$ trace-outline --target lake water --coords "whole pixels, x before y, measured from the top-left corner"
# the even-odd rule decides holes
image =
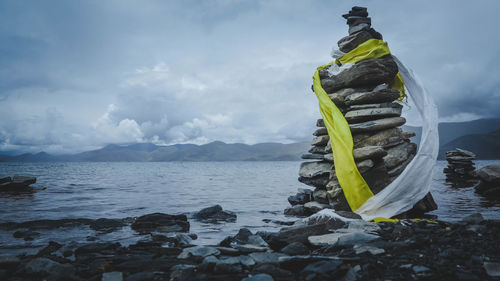
[[[262,219],[283,220],[293,220],[283,215],[283,210],[288,206],[287,197],[296,193],[297,188],[307,187],[297,181],[300,162],[174,162],[140,163],[112,162],[114,163],[0,163],[0,176],[11,176],[17,174],[25,174],[37,177],[36,188],[46,188],[33,193],[13,196],[0,195],[0,222],[45,219],[76,218],[120,218],[138,216],[155,212],[174,214],[185,213],[189,215],[205,207],[220,204],[226,210],[235,212],[238,217],[235,223],[206,224],[190,219],[191,231],[198,234],[197,244],[211,244],[220,242],[226,235],[233,235],[242,227],[249,228],[253,231],[264,230],[275,231],[282,226],[272,223],[266,223]],[[474,212],[480,212],[487,218],[500,220],[500,204],[491,202],[475,194],[473,188],[454,189],[444,184],[445,175],[441,172],[446,165],[446,161],[438,161],[433,176],[432,193],[440,209],[432,212],[442,220],[454,221]],[[12,238],[12,232],[0,231],[0,248],[12,248],[26,246],[35,248],[45,244],[51,240],[84,241],[87,236],[96,235],[87,226],[79,229],[53,230],[45,232],[35,240],[27,242]],[[99,240],[118,241],[127,244],[141,238],[127,227],[120,231],[99,236]],[[476,161],[477,168],[500,161]]]

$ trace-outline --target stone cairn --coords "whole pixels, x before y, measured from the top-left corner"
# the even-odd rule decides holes
[[[475,166],[473,160],[476,160],[476,155],[469,151],[457,148],[456,150],[446,152],[446,159],[448,162],[448,166],[443,169],[443,171],[446,175],[446,182],[450,184],[454,187],[467,187],[475,185],[478,182],[475,170]]]
[[[353,137],[354,148],[353,153],[358,169],[374,194],[379,192],[401,174],[416,153],[417,145],[409,140],[416,134],[411,132],[404,132],[400,127],[407,121],[401,116],[402,105],[396,101],[400,96],[400,92],[389,87],[398,72],[398,68],[391,55],[378,58],[361,61],[335,75],[329,75],[329,67],[319,72],[322,86],[332,100],[344,115],[350,127]],[[316,189],[300,189],[298,194],[287,198],[292,206],[284,211],[286,215],[307,216],[325,208],[332,208],[338,211],[351,211],[335,173],[331,145],[323,119],[318,119],[316,125],[318,129],[313,133],[312,148],[301,158],[314,161],[303,162],[300,167],[299,181]],[[344,15],[349,26],[349,35],[337,41],[340,51],[347,53],[369,39],[382,39],[382,35],[373,29],[366,7],[353,7],[349,13]],[[429,192],[423,199],[401,217],[419,215],[438,208]]]

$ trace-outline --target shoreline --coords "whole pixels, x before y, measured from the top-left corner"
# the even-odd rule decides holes
[[[332,212],[325,211],[305,219],[298,219],[293,226],[286,225],[278,232],[253,232],[242,228],[238,233],[223,240],[217,245],[196,246],[196,234],[189,233],[189,221],[185,215],[151,214],[128,220],[108,219],[91,220],[87,219],[47,220],[16,223],[1,223],[0,228],[22,238],[39,229],[62,229],[79,225],[86,225],[100,233],[109,233],[124,227],[130,227],[138,233],[145,234],[144,238],[128,246],[110,242],[64,243],[53,241],[33,255],[0,256],[0,279],[5,280],[238,280],[319,280],[339,279],[348,280],[497,280],[488,274],[497,274],[500,269],[500,249],[496,246],[500,238],[500,220],[484,220],[480,214],[469,215],[458,222],[403,221],[395,223],[373,223],[341,217]],[[232,217],[212,217],[213,221],[226,221]]]

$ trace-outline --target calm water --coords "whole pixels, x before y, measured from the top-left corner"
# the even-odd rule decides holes
[[[307,187],[297,181],[300,162],[163,162],[159,163],[0,163],[0,176],[19,174],[27,174],[37,177],[36,186],[47,188],[28,195],[6,196],[0,194],[0,222],[66,218],[120,218],[143,215],[154,212],[191,214],[203,208],[216,204],[222,205],[224,209],[235,212],[238,217],[236,223],[204,224],[191,220],[191,231],[199,235],[198,244],[217,243],[228,235],[233,235],[242,227],[247,227],[253,230],[276,230],[281,226],[271,223],[264,223],[262,219],[291,220],[282,215],[283,209],[288,206],[287,197],[296,193],[297,188]],[[480,212],[487,218],[500,219],[500,204],[494,204],[475,194],[472,188],[454,189],[445,185],[442,170],[447,163],[440,160],[434,170],[432,192],[439,208],[435,213],[442,220],[457,220],[470,213]],[[43,233],[38,239],[28,242],[12,238],[12,233],[0,232],[0,248],[16,247],[22,244],[34,247],[41,245],[50,240],[84,241],[87,236],[96,235],[87,226],[80,229],[55,230]],[[111,234],[99,236],[101,240],[119,241],[126,244],[141,238],[127,228]],[[476,161],[477,168],[500,161]]]

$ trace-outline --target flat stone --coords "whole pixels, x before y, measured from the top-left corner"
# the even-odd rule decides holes
[[[106,272],[102,274],[102,281],[121,281],[123,280],[123,276],[122,272]]]
[[[266,246],[261,246],[249,244],[233,244],[232,247],[243,253],[263,252],[264,252],[268,250],[270,249]],[[267,246],[267,243],[266,244]]]
[[[312,160],[323,160],[324,157],[323,154],[313,154],[309,153],[308,154],[304,154],[300,157],[303,159]]]
[[[322,127],[318,129],[312,134],[315,136],[327,135],[328,133],[327,129],[324,127]]]
[[[356,244],[359,244],[369,242],[380,238],[379,236],[362,232],[352,232],[354,233],[349,233],[338,238],[336,245],[341,246],[352,246]]]
[[[378,146],[364,146],[366,147],[357,148],[353,150],[353,155],[355,160],[360,161],[367,159],[378,159],[383,157],[388,154],[387,153],[382,147]]]
[[[354,148],[358,148],[368,146],[385,146],[397,141],[394,140],[397,139],[402,140],[401,135],[401,128],[390,128],[392,129],[387,129],[373,133],[366,133],[353,135]]]
[[[385,253],[385,250],[383,249],[371,246],[363,245],[355,245],[353,248],[357,256],[358,255],[367,252],[368,252],[373,255],[377,255]]]
[[[329,136],[327,135],[321,135],[323,136],[318,136],[313,139],[311,144],[314,146],[323,146],[327,144],[329,140]]]
[[[361,31],[351,35],[344,37],[337,42],[340,51],[347,53],[354,49],[362,43],[368,40],[373,38],[371,34],[369,32],[365,31]]]
[[[312,154],[323,154],[327,153],[326,150],[326,146],[314,146],[310,148],[308,152]]]
[[[387,169],[391,169],[404,162],[411,157],[409,156],[411,155],[415,155],[416,153],[417,148],[416,144],[407,142],[404,142],[398,145],[387,149],[387,155],[383,157],[384,162]]]
[[[342,88],[354,88],[385,83],[391,83],[398,72],[397,66],[391,56],[386,56],[378,59],[369,59],[358,62],[348,69],[347,69],[332,77],[328,78],[322,79],[321,83],[324,90],[328,93],[332,93]]]
[[[148,233],[156,231],[159,232],[188,232],[190,226],[188,221],[186,215],[172,215],[160,213],[154,213],[138,217],[135,221],[131,226],[132,229],[138,232],[143,233]]]
[[[356,163],[357,168],[360,173],[364,173],[368,171],[369,170],[374,167],[374,163],[373,160],[369,159],[367,159],[360,162]]]
[[[273,277],[271,275],[263,273],[259,273],[259,274],[252,275],[248,277],[242,279],[242,281],[274,281]]]
[[[500,277],[500,263],[496,262],[485,262],[484,261],[483,266],[487,274],[492,277]]]
[[[366,23],[362,23],[354,26],[350,26],[349,29],[349,35],[355,34],[355,33],[363,30],[367,30],[369,29],[371,25]]]
[[[309,248],[302,243],[300,242],[292,242],[285,247],[281,249],[281,253],[282,252],[287,255],[304,255],[309,254]]]
[[[381,90],[368,92],[354,93],[344,98],[344,103],[347,105],[355,105],[368,104],[381,103],[392,102],[400,97],[400,91],[393,89],[383,89]]]
[[[376,223],[363,221],[364,220],[353,220],[355,221],[350,221],[349,224],[348,229],[351,230],[358,230],[366,233],[373,234],[378,234],[381,230],[380,226]]]
[[[330,163],[326,162],[302,162],[299,171],[299,176],[303,177],[310,178],[326,174],[329,174],[333,167],[334,166]]]
[[[295,242],[299,242],[305,244],[308,242],[308,236],[319,235],[330,233],[326,224],[316,224],[314,225],[307,225],[295,226],[288,228],[284,229],[277,233],[273,233],[274,238],[285,243],[285,245]]]
[[[352,134],[359,133],[378,131],[390,128],[398,127],[403,125],[406,123],[406,119],[403,117],[391,117],[389,118],[385,118],[374,120],[353,124],[349,124]]]
[[[214,255],[220,255],[220,251],[217,248],[204,246],[193,246],[195,247],[191,247],[183,249],[182,253],[178,255],[178,257],[176,258],[182,259],[186,259],[192,257],[199,257],[203,258],[207,256]]]
[[[304,207],[307,211],[311,213],[315,213],[322,210],[327,208],[331,208],[331,206],[327,204],[323,204],[318,202],[312,201],[305,204],[304,203]]]
[[[374,108],[370,109],[365,109],[348,111],[345,115],[346,120],[350,123],[358,123],[378,119],[389,117],[399,117],[402,111],[401,108]]]
[[[315,187],[325,187],[329,180],[329,174],[325,174],[327,173],[321,175],[310,178],[308,177],[303,177],[301,176],[297,179],[301,182],[307,185]]]
[[[318,246],[331,246],[335,245],[338,241],[339,237],[340,237],[346,234],[347,233],[336,232],[332,233],[321,235],[308,236],[308,242],[313,245]]]
[[[280,257],[283,257],[287,255],[280,253],[275,253],[267,252],[265,253],[252,253],[248,255],[258,264],[261,263],[278,263]]]
[[[345,105],[344,101],[345,97],[357,92],[359,90],[352,88],[344,88],[329,94],[328,95],[333,102],[338,106],[341,107]],[[324,76],[326,73],[326,76],[322,78],[329,78],[330,76],[328,73],[327,69],[323,70],[325,71]]]
[[[325,127],[324,120],[322,119],[318,119],[316,123],[316,126],[319,127]]]
[[[347,111],[352,110],[364,109],[377,108],[402,108],[404,107],[400,104],[396,102],[385,102],[383,103],[371,103],[367,104],[351,105],[346,108]]]

